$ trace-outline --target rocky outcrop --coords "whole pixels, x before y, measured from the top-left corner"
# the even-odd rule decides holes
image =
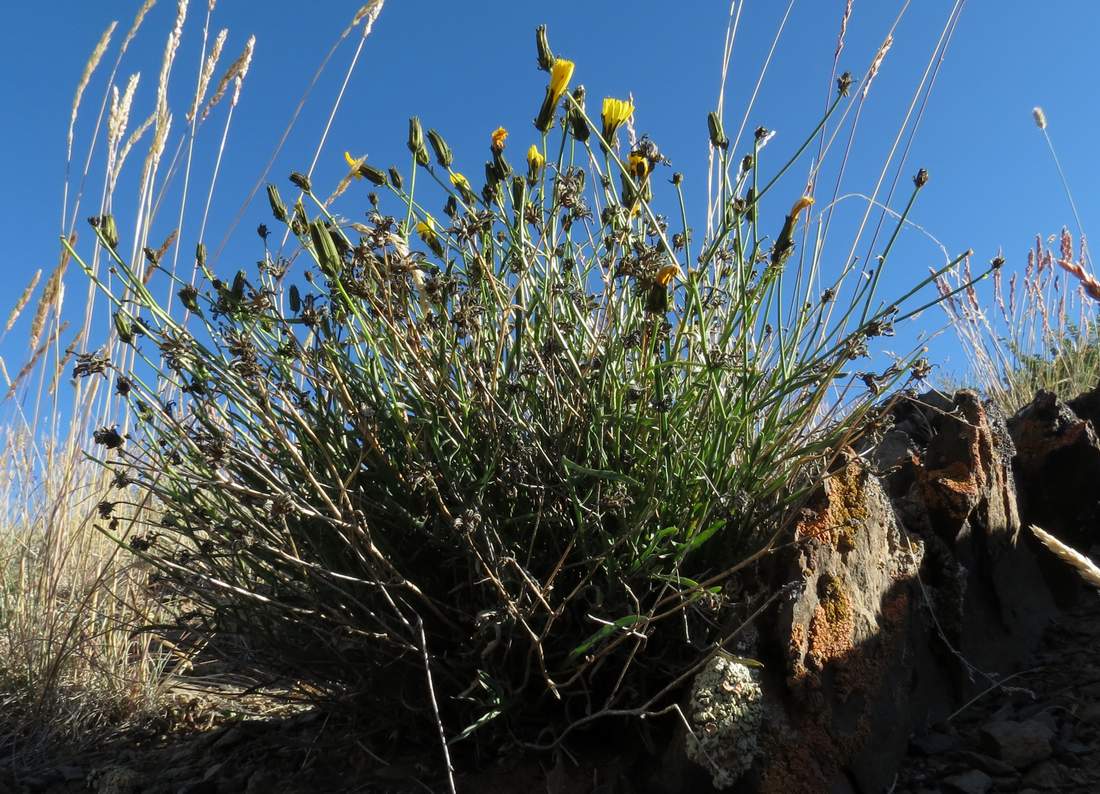
[[[1100,420],[1100,387],[1067,403],[1060,402],[1053,393],[1042,391],[1009,421],[1009,428],[1019,452],[1015,461],[1017,478],[1021,492],[1021,505],[1030,520],[1071,545],[1087,550],[1100,540],[1100,438],[1097,432]]]
[[[755,764],[731,789],[786,794],[797,791],[876,792],[888,789],[913,738],[1022,664],[1035,647],[1056,609],[1037,557],[1038,547],[1022,527],[1013,466],[1016,449],[1005,418],[970,391],[948,396],[937,393],[899,398],[890,410],[891,425],[877,444],[851,456],[831,473],[797,525],[793,544],[770,560],[766,578],[774,587],[793,580],[802,586],[759,626],[764,710]],[[982,787],[977,775],[963,776],[953,785]]]

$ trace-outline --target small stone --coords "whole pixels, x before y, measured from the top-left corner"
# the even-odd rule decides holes
[[[926,756],[933,756],[959,749],[962,742],[960,737],[934,731],[923,734],[912,738],[910,742],[911,747]]]
[[[1051,761],[1043,761],[1028,771],[1024,778],[1026,783],[1037,788],[1049,790],[1061,790],[1061,773],[1058,765]]]
[[[993,784],[992,778],[979,770],[972,770],[946,778],[942,781],[947,791],[963,794],[986,794],[991,788]]]
[[[991,722],[982,727],[980,734],[982,749],[1018,769],[1022,769],[1050,757],[1053,751],[1051,744],[1053,733],[1048,726],[1033,720],[1019,722],[1005,720]]]
[[[994,776],[1015,776],[1016,772],[1015,768],[1005,762],[977,752],[964,751],[960,754],[963,759],[972,766],[982,771]]]

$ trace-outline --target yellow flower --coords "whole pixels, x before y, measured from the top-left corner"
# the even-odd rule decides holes
[[[545,158],[541,153],[535,144],[532,144],[528,150],[527,154],[528,172],[528,180],[533,183],[537,180],[545,164]]]
[[[464,200],[467,204],[471,204],[476,201],[476,197],[468,180],[464,175],[458,172],[451,172],[450,177],[450,182],[461,194]]]
[[[656,275],[656,282],[663,287],[667,287],[671,282],[673,278],[681,274],[681,270],[677,264],[661,266]]]
[[[349,167],[354,173],[354,178],[361,178],[362,174],[359,172],[359,168],[366,159],[366,156],[359,158],[352,157],[348,151],[345,150],[344,157]]]
[[[789,214],[792,219],[797,220],[802,211],[811,207],[814,203],[814,198],[808,195],[804,195],[794,203]]]
[[[418,234],[424,242],[429,243],[436,238],[435,226],[435,222],[431,215],[426,215],[424,220],[417,222],[416,229]]]
[[[602,117],[603,135],[604,140],[609,145],[613,145],[615,136],[620,126],[630,118],[634,111],[634,104],[629,101],[606,97],[603,101],[601,119]]]
[[[470,189],[470,184],[467,178],[462,174],[458,172],[452,172],[450,175],[450,183],[456,188],[463,191]]]
[[[559,58],[554,61],[551,71],[549,90],[551,101],[555,105],[567,89],[573,74],[575,66],[574,62],[564,59]]]
[[[631,153],[628,159],[628,170],[632,176],[643,179],[647,177],[649,172],[650,166],[649,160],[641,154]]]
[[[491,133],[491,149],[495,152],[499,152],[503,151],[508,133],[506,129],[502,127],[499,127]]]
[[[415,227],[418,235],[424,243],[428,245],[437,256],[442,256],[444,249],[436,230],[436,223],[432,216],[426,214],[424,220],[418,221]]]

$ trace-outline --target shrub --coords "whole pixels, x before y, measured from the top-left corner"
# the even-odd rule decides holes
[[[609,97],[596,120],[587,112],[583,89],[569,90],[574,64],[552,56],[542,30],[538,60],[550,75],[535,127],[542,134],[513,168],[503,128],[491,134],[483,186],[456,170],[443,136],[410,120],[408,172],[379,170],[347,154],[349,179],[363,178],[388,195],[371,197],[365,225],[341,220],[304,174],[290,175],[301,196],[288,204],[275,184],[267,189],[273,215],[296,239],[311,265],[291,284],[290,263],[269,248],[257,271],[219,278],[197,245],[198,286],[176,277],[176,311],[148,291],[142,268],[121,255],[113,217],[93,218],[95,233],[113,261],[113,286],[85,267],[113,303],[116,336],[134,352],[104,364],[135,418],[131,433],[106,425],[95,434],[114,477],[158,505],[129,545],[158,572],[158,587],[178,618],[239,670],[300,681],[314,697],[339,696],[373,708],[389,726],[436,727],[448,737],[552,745],[576,726],[601,716],[654,713],[741,626],[723,586],[734,572],[768,552],[837,456],[863,432],[880,395],[928,368],[915,354],[868,373],[849,369],[868,356],[868,343],[925,308],[916,297],[945,267],[894,302],[882,303],[875,292],[896,231],[871,277],[855,279],[853,262],[826,282],[816,247],[788,269],[811,198],[794,195],[786,218],[764,218],[760,206],[850,93],[847,73],[819,127],[772,173],[761,171],[767,131],[759,130],[748,156],[734,157],[717,113],[707,122],[719,175],[714,229],[700,240],[692,238],[680,174],[670,173],[658,144],[627,129],[633,104]],[[425,210],[425,179],[446,195],[445,223]],[[657,212],[665,205],[680,207],[678,225]],[[920,172],[909,204],[928,179]]]

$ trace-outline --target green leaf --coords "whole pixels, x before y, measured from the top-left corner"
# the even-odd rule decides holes
[[[568,660],[572,661],[585,653],[596,644],[609,637],[621,629],[627,628],[643,620],[643,615],[629,615],[618,619],[611,623],[603,625],[598,631],[591,635],[580,645],[575,648],[569,653]]]
[[[626,474],[609,470],[595,469],[582,466],[564,457],[562,461],[565,468],[568,472],[578,475],[591,477],[616,482],[624,482],[636,488],[643,488],[642,483]]]

